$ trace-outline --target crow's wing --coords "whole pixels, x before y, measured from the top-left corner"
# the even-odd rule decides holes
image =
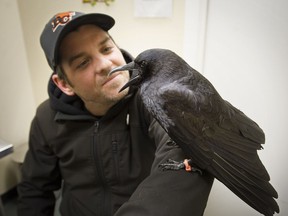
[[[200,74],[194,72],[194,76],[188,76],[163,86],[158,91],[158,95],[156,99],[159,107],[161,107],[169,119],[169,128],[165,124],[165,128],[170,136],[183,150],[192,160],[199,167],[206,170],[212,174],[232,191],[253,208],[266,215],[273,215],[274,211],[278,212],[279,208],[273,197],[277,198],[277,193],[273,187],[269,183],[270,178],[266,170],[258,156],[257,151],[265,140],[264,134],[260,127],[243,113],[221,98],[210,82]],[[156,114],[154,117],[163,125],[161,118]]]

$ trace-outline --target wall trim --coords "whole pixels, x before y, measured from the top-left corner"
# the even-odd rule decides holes
[[[183,57],[191,66],[197,70],[202,73],[204,72],[204,65],[206,38],[207,29],[208,13],[209,0],[186,0],[185,3],[184,29],[183,55]]]

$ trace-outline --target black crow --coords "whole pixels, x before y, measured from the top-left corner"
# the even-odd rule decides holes
[[[137,75],[125,85],[122,90],[130,86],[139,86],[140,95],[146,108],[153,116],[170,136],[172,140],[180,146],[189,159],[189,163],[197,167],[210,173],[225,185],[233,192],[250,206],[264,215],[268,216],[272,216],[275,212],[279,213],[279,207],[274,198],[278,198],[277,192],[269,182],[270,178],[268,173],[258,156],[257,151],[261,149],[261,144],[265,143],[265,135],[261,128],[252,120],[239,110],[223,99],[209,81],[202,75],[188,65],[185,61],[170,50],[160,49],[151,49],[145,51],[138,55],[134,61],[124,66],[119,67],[111,71],[109,75],[118,71],[125,70],[136,71]],[[173,168],[173,160],[172,163],[163,166]],[[182,167],[178,164],[174,163],[175,166]]]

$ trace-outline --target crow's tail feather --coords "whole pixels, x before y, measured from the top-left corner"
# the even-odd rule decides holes
[[[277,193],[270,183],[265,180],[257,179],[244,172],[241,172],[219,156],[217,162],[215,159],[213,169],[209,172],[213,173],[216,178],[226,186],[234,193],[245,202],[253,208],[262,214],[266,216],[272,216],[275,212],[279,214],[279,207],[277,203],[274,198],[277,198]]]

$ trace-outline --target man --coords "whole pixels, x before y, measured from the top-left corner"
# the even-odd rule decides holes
[[[159,168],[159,164],[166,162],[169,158],[176,160],[185,160],[183,153],[150,115],[146,111],[137,93],[137,89],[131,89],[118,93],[120,89],[130,78],[128,71],[116,73],[112,76],[107,76],[110,70],[133,60],[127,52],[118,48],[107,31],[114,25],[114,18],[103,14],[85,14],[77,12],[67,12],[55,15],[47,24],[42,33],[40,41],[49,65],[54,72],[49,82],[49,98],[38,107],[36,115],[32,122],[29,140],[29,148],[22,170],[22,180],[18,187],[19,195],[18,216],[36,216],[53,215],[55,202],[54,191],[61,188],[62,198],[60,210],[62,216],[87,216],[98,215],[136,216],[182,215],[197,216],[203,214],[213,180],[205,171],[201,176],[198,172],[174,171],[164,171]]]

